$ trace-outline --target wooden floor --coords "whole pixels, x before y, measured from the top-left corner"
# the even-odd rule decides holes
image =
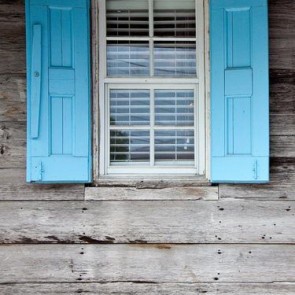
[[[270,0],[270,51],[271,103],[270,107],[271,131],[271,183],[267,185],[226,185],[212,186],[201,183],[186,183],[184,188],[179,181],[176,188],[168,182],[155,184],[130,182],[129,187],[122,188],[102,182],[98,188],[75,185],[25,185],[25,135],[26,121],[24,4],[22,0],[0,0],[0,210],[0,294],[93,294],[108,295],[112,294],[181,295],[295,295],[295,289],[295,86],[294,61],[295,35],[295,0]]]

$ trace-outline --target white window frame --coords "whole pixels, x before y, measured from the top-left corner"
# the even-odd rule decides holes
[[[161,77],[127,78],[119,78],[107,77],[106,52],[106,42],[109,40],[118,40],[118,37],[110,37],[106,38],[106,0],[95,0],[93,6],[95,11],[91,15],[99,20],[93,23],[93,35],[98,41],[93,44],[94,48],[93,52],[99,56],[94,65],[94,82],[97,86],[94,90],[94,100],[98,99],[98,104],[94,104],[94,155],[96,155],[96,161],[94,161],[94,180],[103,175],[137,173],[139,169],[132,170],[127,171],[128,166],[116,169],[109,169],[109,161],[108,134],[106,126],[108,110],[107,108],[106,97],[108,86],[106,85],[116,83],[121,88],[128,83],[128,88],[130,88],[130,80],[143,90],[146,86],[144,85],[156,84],[156,90],[160,87],[168,89],[172,84],[177,86],[178,89],[189,89],[194,84],[197,95],[197,102],[198,112],[194,112],[197,118],[195,132],[195,138],[197,153],[195,153],[196,167],[192,169],[190,168],[181,169],[181,165],[174,169],[171,167],[158,167],[155,169],[146,169],[145,173],[159,174],[168,173],[177,176],[177,174],[204,175],[206,166],[208,170],[206,146],[206,126],[208,122],[206,103],[205,86],[205,34],[204,30],[205,26],[205,20],[204,13],[206,0],[195,0],[196,4],[196,38],[167,38],[144,37],[134,38],[134,40],[145,40],[150,42],[157,41],[174,41],[177,39],[180,41],[196,41],[197,57],[197,78],[165,78]],[[153,64],[153,54],[150,54],[150,67],[152,68]],[[152,11],[153,1],[149,0],[149,7]],[[129,36],[126,40],[132,40]],[[149,17],[153,18],[152,13]],[[119,39],[124,41],[124,38]],[[206,87],[208,82],[206,80]]]

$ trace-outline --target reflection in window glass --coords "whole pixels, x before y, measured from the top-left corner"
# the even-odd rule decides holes
[[[195,42],[155,42],[154,53],[154,66],[155,76],[181,77],[189,77],[196,76],[196,46]]]
[[[149,125],[150,121],[150,90],[133,90],[120,89],[116,90],[110,90],[110,124],[113,125],[129,126],[134,125]]]
[[[149,131],[141,130],[110,130],[110,159],[111,163],[117,162],[148,162],[150,158],[150,136]]]
[[[175,161],[194,161],[194,130],[160,130],[155,132],[155,158],[156,162]]]
[[[128,41],[109,41],[107,44],[107,75],[110,76],[122,77],[139,76],[149,76],[149,47],[148,42],[134,41],[136,42]]]
[[[106,14],[107,22],[107,36],[110,37],[128,37],[126,36],[135,37],[149,36],[149,19],[148,4],[148,0],[109,0],[106,2],[107,8]]]
[[[194,90],[155,90],[155,124],[165,126],[194,126]]]

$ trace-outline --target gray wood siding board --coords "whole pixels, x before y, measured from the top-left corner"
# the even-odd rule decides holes
[[[129,187],[130,188],[122,187],[86,187],[85,192],[85,200],[140,200],[184,200],[218,200],[218,187],[214,186],[186,187],[174,187],[172,181],[169,188],[156,188],[146,189],[148,188],[141,189]]]
[[[24,284],[10,284],[0,285],[0,293],[4,295],[32,295],[36,294],[45,295],[68,294],[107,295],[136,295],[140,294],[145,295],[199,295],[203,294],[210,295],[294,295],[295,291],[295,283],[209,283],[150,283],[143,283],[122,282],[118,283],[58,283],[50,284],[46,283]]]
[[[287,157],[291,158],[295,158],[295,136],[271,136],[270,139],[270,145],[271,157],[276,158]]]
[[[290,200],[295,200],[295,189],[294,185],[295,181],[295,162],[294,158],[276,158],[271,160],[271,181],[269,184],[259,185],[235,185],[219,184],[219,197],[222,198],[247,199],[253,199],[262,201],[265,200],[275,200],[279,201]]]
[[[180,282],[184,283],[211,282],[251,282],[269,283],[274,282],[295,282],[295,247],[291,245],[179,245],[164,244],[141,245],[20,245],[0,246],[0,259],[1,263],[0,274],[0,283],[43,282],[124,282],[128,281],[145,282]]]
[[[22,201],[26,200],[30,201],[35,200],[45,201],[72,200],[79,200],[83,201],[84,199],[85,188],[84,185],[78,184],[74,184],[52,185],[48,184],[44,185],[32,184],[27,184],[25,180],[25,168],[21,169],[0,169],[0,201],[6,200],[11,201],[13,200],[18,201]],[[3,203],[0,202],[0,212],[2,209]]]
[[[78,202],[1,202],[0,209],[0,243],[68,243],[151,243],[259,243],[263,244],[280,243],[295,243],[295,223],[294,202],[221,201],[217,202],[201,201],[196,202],[192,201],[133,201],[129,202],[121,201]]]
[[[0,75],[0,122],[10,121],[14,122],[21,121],[26,121],[26,82],[24,73],[19,75]]]

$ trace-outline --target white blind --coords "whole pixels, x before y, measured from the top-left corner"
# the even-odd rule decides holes
[[[171,10],[156,10],[154,13],[154,35],[157,37],[184,37],[188,38],[190,37],[194,38],[196,35],[196,27],[195,14],[194,10]]]
[[[107,22],[107,36],[111,36],[124,37],[128,36],[132,37],[149,36],[149,19],[148,2],[140,0],[135,1],[117,0],[112,0],[107,2],[107,10],[106,14]]]
[[[149,50],[149,46],[148,42],[134,41],[109,41],[107,44],[107,72],[108,76],[124,77],[137,76],[149,76],[150,72],[149,68],[150,58]]]
[[[160,131],[155,131],[155,161],[190,161],[194,160],[194,130],[162,130]]]
[[[195,42],[155,42],[154,47],[154,66],[155,76],[183,77],[196,76],[196,46]]]
[[[150,125],[150,94],[149,90],[110,90],[110,124],[113,125],[129,126],[134,125]]]
[[[189,90],[175,90],[171,91],[163,90],[155,90],[155,124],[163,126],[194,126],[194,92]]]
[[[110,159],[111,163],[116,162],[128,163],[129,162],[144,162],[149,161],[150,157],[150,132],[143,130],[110,130]]]

